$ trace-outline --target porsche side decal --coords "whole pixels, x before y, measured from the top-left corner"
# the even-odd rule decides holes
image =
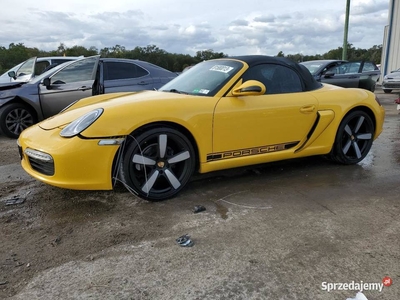
[[[262,154],[280,151],[289,149],[297,145],[300,142],[292,142],[288,143],[262,146],[251,148],[240,149],[236,150],[231,150],[222,152],[214,153],[207,154],[207,161],[211,161],[241,157],[246,156]]]

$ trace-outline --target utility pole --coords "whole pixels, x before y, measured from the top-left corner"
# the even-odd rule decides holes
[[[347,0],[346,9],[345,23],[344,32],[343,48],[342,53],[342,60],[347,60],[347,56],[348,38],[348,27],[349,23],[350,5],[350,0]]]

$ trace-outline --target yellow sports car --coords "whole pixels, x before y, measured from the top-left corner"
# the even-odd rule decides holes
[[[342,164],[354,164],[363,160],[382,130],[385,112],[373,93],[360,89],[346,89],[316,82],[305,67],[284,58],[261,56],[241,56],[205,61],[198,64],[165,85],[158,91],[108,94],[81,99],[65,109],[61,113],[23,131],[18,140],[22,166],[30,175],[48,184],[68,189],[101,190],[112,189],[116,182],[122,181],[126,187],[144,199],[155,201],[169,198],[177,194],[187,183],[194,172],[204,173],[224,169],[315,155],[325,155]]]

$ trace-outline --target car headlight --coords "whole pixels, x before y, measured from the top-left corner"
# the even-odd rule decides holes
[[[82,116],[71,123],[67,126],[60,132],[60,136],[68,138],[71,137],[75,136],[79,134],[86,129],[92,124],[100,117],[103,112],[103,108],[98,108]]]
[[[387,80],[387,75],[386,75],[382,78],[385,80]]]

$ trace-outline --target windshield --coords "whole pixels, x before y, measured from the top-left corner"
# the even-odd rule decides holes
[[[15,66],[0,76],[0,83],[13,82],[15,81],[20,82],[26,82],[30,80],[36,59],[36,57],[33,57]],[[8,73],[12,71],[14,71],[16,76],[16,79],[9,77]]]
[[[311,62],[302,62],[301,64],[305,66],[310,72],[313,75],[315,75],[317,72],[325,63],[318,62],[314,62],[310,61]]]
[[[160,88],[161,91],[182,93],[187,94],[207,96],[213,96],[243,67],[243,63],[238,61],[230,60],[211,60],[209,61],[205,61],[194,66]]]
[[[11,69],[7,71],[0,76],[1,79],[6,78],[8,82],[9,80],[10,82],[10,76],[9,78],[8,72],[14,71],[15,73],[23,63],[21,63],[19,64],[16,66],[15,66]]]

